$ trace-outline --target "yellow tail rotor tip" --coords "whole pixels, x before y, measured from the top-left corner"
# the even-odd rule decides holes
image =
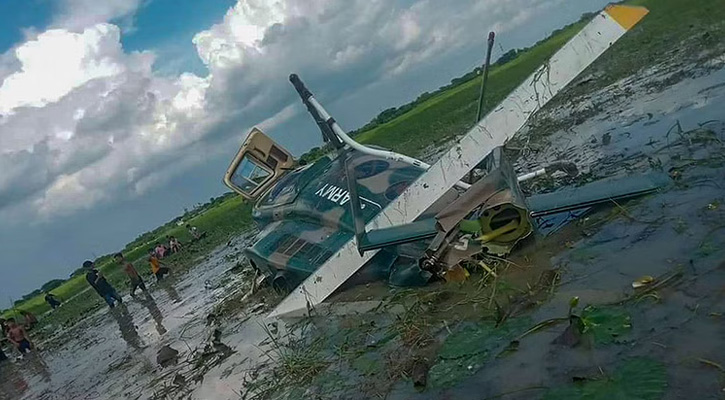
[[[610,5],[605,8],[605,12],[620,25],[626,30],[629,30],[650,12],[646,7],[619,5]]]

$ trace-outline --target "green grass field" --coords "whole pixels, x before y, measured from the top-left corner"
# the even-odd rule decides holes
[[[463,133],[473,126],[480,87],[480,79],[473,79],[427,100],[409,112],[395,119],[368,131],[361,133],[355,138],[362,143],[379,145],[402,153],[415,156],[428,146],[440,144],[451,138],[451,136]],[[520,55],[515,59],[501,66],[490,69],[484,112],[488,112],[581,29],[587,23],[581,22],[573,25]]]

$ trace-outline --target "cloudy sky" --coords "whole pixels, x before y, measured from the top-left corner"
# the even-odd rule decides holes
[[[298,73],[344,127],[357,128],[385,108],[409,101],[425,90],[432,90],[474,67],[481,59],[487,31],[498,32],[494,58],[510,48],[528,46],[586,12],[603,8],[605,0],[245,0],[0,0],[0,306],[51,279],[66,276],[85,259],[117,250],[140,233],[179,215],[183,208],[225,192],[220,179],[231,157],[251,126],[259,125],[297,156],[320,142],[319,134],[286,78],[292,72]]]

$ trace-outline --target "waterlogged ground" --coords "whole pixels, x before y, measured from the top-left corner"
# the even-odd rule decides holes
[[[544,192],[601,179],[661,171],[673,178],[670,187],[642,199],[599,207],[545,237],[538,236],[522,244],[507,261],[484,259],[491,272],[476,268],[465,284],[433,284],[421,289],[393,290],[382,284],[373,284],[334,296],[332,309],[321,308],[316,316],[286,326],[263,320],[263,314],[275,300],[265,289],[249,297],[253,277],[246,268],[236,266],[248,237],[241,237],[214,251],[193,269],[163,285],[152,285],[153,300],[127,300],[127,310],[101,310],[42,346],[42,358],[31,357],[2,367],[2,399],[221,399],[260,398],[358,399],[377,398],[400,399],[565,399],[598,398],[637,399],[721,399],[725,382],[725,327],[725,106],[725,59],[715,59],[697,68],[653,68],[630,80],[551,109],[531,129],[509,146],[520,173],[560,160],[575,161],[583,172],[576,178],[540,179],[524,187],[530,192]],[[176,362],[162,368],[156,358],[165,345],[179,351]],[[639,279],[644,286],[636,291],[631,285]]]
[[[264,337],[261,330],[255,330],[255,324],[239,325],[237,321],[254,319],[253,314],[237,313],[236,305],[250,289],[251,277],[242,269],[236,266],[240,260],[240,251],[250,238],[243,236],[216,250],[183,276],[170,278],[164,285],[154,283],[149,286],[153,299],[131,299],[129,295],[124,296],[126,307],[118,307],[113,312],[105,308],[88,317],[66,332],[59,332],[55,338],[41,345],[41,352],[1,367],[0,399],[150,399],[177,398],[195,391],[194,398],[238,398],[239,385],[226,383],[218,378],[245,367],[245,360],[256,360],[255,345]],[[213,331],[221,323],[225,324],[223,342],[238,351],[225,359],[218,354],[201,357]],[[208,373],[205,381],[169,387],[177,374],[193,376],[215,364],[223,366],[222,371]],[[167,345],[179,351],[177,364],[161,368],[157,361],[158,350]],[[219,304],[224,304],[230,309],[220,310],[224,315],[235,314],[232,320],[220,315],[217,319],[208,319],[217,310]]]
[[[276,347],[280,363],[254,382],[259,398],[364,399],[368,398],[411,399],[503,398],[510,399],[632,399],[721,398],[725,385],[725,356],[718,350],[725,346],[725,257],[725,58],[720,57],[696,68],[653,68],[616,85],[570,103],[550,108],[542,119],[556,126],[562,120],[567,129],[538,129],[536,124],[509,146],[521,173],[558,160],[575,161],[582,171],[577,178],[540,179],[524,188],[533,192],[548,192],[593,181],[661,171],[672,178],[671,184],[658,193],[632,201],[601,206],[554,233],[525,242],[507,262],[485,259],[498,276],[478,269],[465,284],[434,284],[422,289],[395,291],[382,285],[369,285],[334,297],[334,301],[358,301],[361,311],[343,316],[325,315],[329,310],[319,310],[318,316],[298,323],[287,343]],[[369,311],[379,298],[384,300],[374,312]]]

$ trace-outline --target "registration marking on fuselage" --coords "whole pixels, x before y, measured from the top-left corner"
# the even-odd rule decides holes
[[[337,186],[330,184],[326,183],[316,191],[315,194],[317,196],[333,202],[343,207],[350,199],[350,195],[348,191]],[[361,208],[365,209],[366,203],[370,204],[380,209],[382,209],[381,205],[375,202],[364,197],[360,196],[361,202],[362,200]]]

